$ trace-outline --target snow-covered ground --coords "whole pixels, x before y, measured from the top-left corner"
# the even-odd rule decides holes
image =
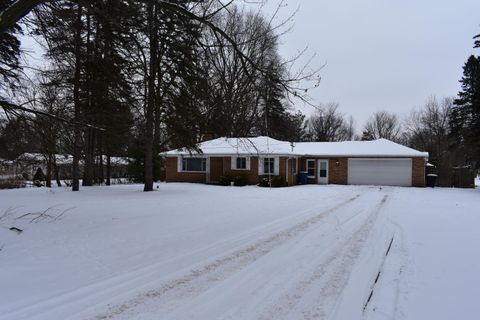
[[[139,185],[83,188],[81,192],[73,193],[65,189],[24,189],[0,191],[0,319],[340,319],[473,319],[477,318],[480,293],[480,252],[480,189],[432,189],[358,186],[303,186],[275,189],[252,187],[225,187],[172,183],[160,184],[157,192],[143,193]],[[10,226],[22,229],[21,233],[9,230]]]

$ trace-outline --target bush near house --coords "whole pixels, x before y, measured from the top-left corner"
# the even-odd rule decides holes
[[[247,177],[244,175],[239,175],[235,176],[229,175],[228,174],[220,177],[220,179],[219,184],[225,186],[230,186],[233,181],[234,186],[243,186],[247,185],[248,181]]]
[[[248,181],[246,176],[244,175],[238,175],[233,178],[234,185],[237,186],[246,186]]]
[[[4,177],[0,176],[0,189],[5,189],[24,188],[26,185],[25,180],[20,176],[18,176]]]
[[[286,180],[285,177],[281,176],[262,176],[260,177],[259,186],[264,187],[284,187],[288,185]],[[270,182],[271,179],[271,184]]]
[[[233,177],[229,175],[224,175],[220,177],[219,184],[225,186],[230,186],[231,182],[233,181]]]

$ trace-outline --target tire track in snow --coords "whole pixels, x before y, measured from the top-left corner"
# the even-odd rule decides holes
[[[290,227],[245,247],[237,250],[230,254],[205,265],[190,271],[189,273],[179,278],[169,281],[158,288],[139,295],[138,297],[119,305],[112,307],[104,313],[96,316],[95,319],[99,320],[108,319],[125,316],[127,318],[136,313],[134,309],[146,303],[152,303],[156,309],[166,309],[170,311],[175,309],[183,300],[197,296],[224,279],[247,266],[268,253],[275,248],[280,246],[289,240],[300,235],[310,227],[324,219],[344,206],[351,203],[360,197],[360,194],[357,195],[342,202],[329,209],[324,211]],[[126,315],[127,312],[130,316]]]
[[[315,293],[315,303],[311,303],[303,310],[295,310],[295,312],[300,313],[302,319],[328,319],[335,307],[337,301],[348,281],[350,273],[365,244],[379,214],[381,209],[387,200],[389,195],[385,195],[375,207],[358,229],[342,240],[340,245],[332,248],[326,258],[324,258],[322,263],[317,265],[309,275],[298,282],[298,284],[289,292],[282,296],[258,318],[259,320],[276,319],[291,319],[290,313],[309,292],[315,288],[320,288],[318,293]],[[339,225],[347,224],[354,217],[350,217]]]
[[[45,319],[44,313],[57,314],[59,318],[65,318],[82,319],[92,317],[92,314],[97,314],[99,310],[107,308],[109,304],[101,306],[101,301],[107,301],[113,297],[117,296],[121,293],[128,293],[134,290],[139,291],[153,279],[157,279],[158,269],[168,263],[175,263],[175,260],[189,256],[197,255],[217,247],[221,247],[229,243],[239,243],[238,248],[250,239],[256,239],[263,236],[262,229],[267,229],[266,234],[271,234],[277,231],[268,231],[269,228],[275,230],[281,230],[285,228],[279,226],[293,219],[302,220],[314,216],[315,209],[310,208],[282,218],[276,219],[240,234],[234,237],[225,239],[202,248],[187,253],[169,260],[152,264],[96,281],[92,283],[39,300],[27,305],[8,310],[0,315],[0,319],[10,320],[11,319]],[[343,206],[345,202],[349,202],[354,200],[360,196],[358,193],[356,196],[348,200],[340,202],[331,208],[321,211],[324,213],[331,210],[336,210],[337,206]],[[180,269],[187,270],[188,266]],[[128,298],[119,300],[129,301]],[[327,197],[328,200],[336,197]],[[78,306],[76,312],[74,306]],[[224,251],[231,251],[232,249]]]

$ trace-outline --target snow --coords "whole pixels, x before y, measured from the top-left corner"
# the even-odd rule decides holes
[[[263,136],[258,137],[244,138],[219,138],[202,142],[202,143],[197,144],[197,148],[204,154],[209,155],[243,154],[251,155],[264,154],[273,154],[288,155],[292,154],[292,146],[290,142],[286,142]],[[166,152],[165,154],[173,156],[178,155],[190,155],[194,150],[179,149]]]
[[[339,157],[428,157],[428,153],[418,151],[396,143],[386,139],[381,139],[369,141],[318,142],[296,142],[292,143],[273,139],[265,136],[250,138],[219,138],[200,143],[196,146],[205,155],[230,155],[241,154],[252,155],[263,154],[293,156],[316,156]],[[165,152],[167,156],[187,155],[196,154],[194,150],[180,149]]]
[[[295,151],[297,154],[306,155],[330,156],[363,157],[428,157],[428,152],[421,152],[396,143],[386,139],[377,139],[379,140],[365,141],[354,141],[332,142],[305,142],[297,143]]]
[[[478,204],[480,193],[477,189],[461,189],[312,185],[273,189],[254,187],[224,187],[193,184],[161,183],[156,192],[143,193],[139,184],[84,188],[75,194],[64,188],[34,188],[0,191],[0,319],[339,319],[472,319],[477,313],[477,306],[480,260],[477,247],[480,242]],[[19,234],[8,229],[14,226],[24,230]],[[389,254],[385,255],[392,237],[393,241]],[[367,307],[363,310],[373,288],[373,294]],[[380,270],[378,282],[374,284]]]

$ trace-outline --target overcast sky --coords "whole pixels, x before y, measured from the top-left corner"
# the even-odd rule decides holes
[[[280,50],[284,58],[290,58],[308,45],[306,58],[316,53],[312,66],[317,67],[327,63],[321,72],[322,82],[311,94],[314,104],[338,102],[342,112],[355,118],[358,132],[371,114],[379,110],[388,110],[405,117],[412,108],[421,106],[431,96],[443,97],[456,95],[460,88],[458,80],[462,77],[462,66],[471,53],[480,54],[480,49],[474,50],[472,37],[480,32],[480,0],[406,0],[398,1],[376,0],[285,0],[287,5],[280,11],[278,22],[299,9],[291,24],[292,30],[282,37]],[[272,15],[280,0],[268,0],[262,10],[268,15]],[[39,53],[31,39],[24,38],[23,45],[25,49]],[[294,106],[306,114],[312,113],[314,109],[299,102]],[[258,10],[259,5],[252,5]]]
[[[432,95],[439,97],[456,95],[460,87],[458,80],[462,77],[462,66],[470,54],[474,53],[472,37],[480,32],[480,0],[404,0],[400,1],[374,0],[359,1],[355,0],[287,0],[288,6],[281,11],[283,18],[300,7],[294,19],[292,31],[282,38],[281,52],[283,57],[288,57],[308,45],[310,53],[316,52],[315,65],[327,64],[322,71],[322,81],[320,87],[311,93],[316,103],[338,102],[342,111],[349,115],[353,115],[359,129],[373,112],[380,110],[392,111],[402,115],[407,115],[412,108],[420,106]],[[269,0],[263,10],[271,15],[279,0]],[[298,104],[298,108],[306,113],[312,113],[312,108]],[[480,54],[480,50],[476,48],[476,54]]]

